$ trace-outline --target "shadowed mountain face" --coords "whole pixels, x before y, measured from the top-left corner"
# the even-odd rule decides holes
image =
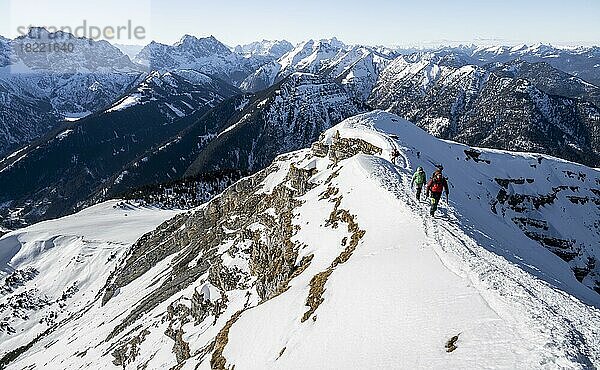
[[[195,121],[188,119],[189,125],[160,144],[149,149],[124,166],[122,170],[102,184],[101,188],[95,193],[93,199],[100,200],[116,196],[147,185],[174,182],[181,179],[188,168],[212,140],[227,127],[229,121],[239,114],[251,100],[256,100],[255,96],[248,94],[241,94],[225,100],[204,114],[194,116]]]
[[[43,28],[31,28],[28,34],[12,40],[0,39],[0,158],[20,148],[59,125],[63,119],[76,119],[104,109],[139,82],[143,73],[141,67],[136,65],[118,49],[105,41],[96,41],[75,37],[70,34],[61,32],[51,33]],[[46,44],[70,45],[70,52],[35,52],[28,49],[33,45]]]
[[[280,58],[261,67],[241,84],[242,89],[253,91],[267,88],[293,71],[305,71],[336,79],[357,102],[366,102],[370,107],[390,110],[407,118],[441,138],[456,140],[473,145],[511,150],[546,153],[593,166],[600,166],[600,152],[598,130],[598,105],[600,101],[600,88],[580,77],[590,78],[592,82],[599,69],[589,64],[597,50],[593,47],[574,50],[560,49],[541,45],[517,48],[448,47],[432,52],[418,52],[398,57],[391,62],[391,54],[383,54],[369,47],[349,47],[334,39],[302,43]]]
[[[3,213],[8,225],[17,225],[66,214],[85,205],[147,185],[222,171],[254,172],[263,168],[279,154],[310,145],[325,129],[361,111],[344,89],[332,80],[309,74],[293,74],[267,91],[257,94],[241,94],[231,98],[237,89],[191,70],[165,74],[153,73],[139,86],[106,111],[62,128],[34,148],[2,163],[0,182],[4,204]],[[23,179],[18,186],[11,186],[14,178]]]
[[[256,95],[241,112],[232,117],[224,131],[220,132],[215,139],[211,141],[187,170],[185,175],[195,175],[220,169],[235,169],[252,172],[265,167],[279,154],[308,146],[326,129],[348,117],[352,116],[360,112],[362,108],[357,105],[343,88],[330,79],[311,74],[295,73],[269,89]]]
[[[17,155],[0,162],[0,190],[3,215],[17,226],[22,222],[29,222],[64,215],[80,207],[98,187],[110,179],[120,175],[123,167],[152,148],[156,147],[188,126],[211,108],[226,98],[238,93],[234,87],[195,72],[185,77],[171,73],[161,74],[153,73],[109,109],[76,122],[67,123]]]
[[[357,105],[341,86],[329,79],[310,74],[296,73],[269,89],[260,93],[239,95],[223,102],[160,146],[151,150],[125,167],[118,179],[114,178],[106,182],[95,198],[102,199],[148,184],[171,181],[186,177],[196,177],[221,171],[232,172],[252,173],[265,167],[279,154],[308,146],[326,129],[346,118],[356,114],[364,109]]]

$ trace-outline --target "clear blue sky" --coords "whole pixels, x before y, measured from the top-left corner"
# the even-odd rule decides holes
[[[497,39],[506,43],[527,42],[547,42],[561,44],[600,44],[600,0],[438,0],[416,1],[388,0],[301,0],[293,1],[243,0],[105,0],[101,2],[78,0],[0,0],[0,34],[14,38],[18,26],[38,25],[75,26],[82,24],[84,19],[90,24],[102,26],[126,25],[130,18],[134,25],[144,26],[148,35],[146,40],[138,41],[120,40],[124,43],[144,44],[152,39],[167,43],[176,42],[184,33],[200,36],[212,35],[230,45],[262,39],[286,39],[295,43],[310,38],[328,38],[334,36],[348,43],[385,44],[419,44],[436,40],[471,41]]]

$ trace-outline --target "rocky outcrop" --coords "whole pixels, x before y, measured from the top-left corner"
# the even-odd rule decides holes
[[[147,329],[143,329],[139,334],[134,336],[121,345],[112,352],[112,356],[114,357],[113,364],[121,367],[126,368],[127,364],[134,361],[139,354],[139,345],[144,341],[146,337],[150,333]]]
[[[102,300],[102,304],[107,304],[121,288],[142,275],[161,261],[172,255],[176,255],[169,268],[170,279],[157,286],[154,291],[143,299],[111,334],[110,338],[118,335],[143,314],[207,274],[205,281],[223,293],[221,299],[208,300],[196,290],[191,297],[191,307],[171,305],[166,318],[189,316],[188,320],[198,323],[210,316],[217,318],[227,305],[225,292],[237,289],[248,289],[252,283],[260,298],[266,300],[284,290],[288,280],[301,266],[295,266],[298,247],[291,239],[296,230],[291,224],[292,210],[301,203],[295,198],[312,188],[309,181],[312,171],[290,165],[284,184],[276,186],[271,193],[257,193],[260,183],[278,167],[274,166],[250,178],[243,179],[204,206],[166,222],[156,230],[142,237],[125,256],[121,265],[109,278]],[[178,329],[171,327],[166,334],[175,341],[174,350],[179,361],[183,361],[188,355],[185,344],[181,342]],[[225,264],[223,255],[231,256],[242,255],[247,261],[249,270]],[[234,247],[224,253],[219,251],[219,247],[228,242],[245,248]]]
[[[132,246],[108,280],[103,293],[102,304],[106,305],[127,285],[164,261],[171,261],[164,268],[169,278],[155,284],[151,293],[147,294],[115,328],[107,339],[119,337],[145,314],[191,285],[203,286],[202,291],[195,287],[184,305],[180,298],[169,305],[163,319],[169,324],[164,334],[174,341],[173,352],[179,364],[191,357],[204,356],[212,351],[211,365],[215,368],[227,368],[222,351],[227,342],[227,329],[243,311],[253,305],[249,300],[236,315],[232,316],[221,330],[214,343],[200,352],[190,352],[189,344],[183,340],[183,325],[190,323],[198,325],[208,320],[214,326],[229,307],[228,292],[254,290],[259,304],[286,291],[290,281],[301,274],[311,264],[312,254],[298,259],[299,246],[293,239],[301,227],[292,223],[295,210],[303,204],[300,198],[315,186],[311,181],[317,170],[311,165],[301,167],[289,161],[291,156],[281,156],[271,166],[251,177],[242,179],[205,205],[167,221],[154,231],[145,235]],[[331,264],[327,270],[313,277],[307,302],[308,310],[301,321],[307,321],[323,300],[322,295],[328,277],[338,265],[348,260],[364,234],[351,212],[340,208],[341,197],[333,190],[322,195],[323,200],[331,198],[333,210],[326,224],[334,228],[346,223],[349,236],[343,240],[344,250]],[[332,145],[321,148],[321,152],[335,163],[359,153],[379,154],[382,150],[362,140],[337,138]],[[113,353],[119,363],[133,362],[132,339],[124,338],[120,348]],[[285,165],[285,177],[272,189],[267,186],[270,176],[281,171]],[[313,153],[293,154],[301,158]],[[216,289],[217,294],[207,292]]]
[[[595,256],[591,255],[593,248],[580,242],[572,237],[566,236],[557,231],[557,228],[544,218],[544,208],[554,206],[561,202],[563,198],[577,207],[582,207],[590,203],[600,205],[600,201],[596,189],[584,187],[586,176],[585,172],[563,171],[566,184],[555,186],[547,194],[541,194],[535,190],[535,181],[531,178],[493,178],[500,187],[496,196],[491,202],[491,212],[505,216],[511,214],[511,220],[527,237],[535,241],[568,263],[577,279],[596,291],[600,293],[600,276]],[[537,162],[541,162],[541,157]]]
[[[355,138],[340,138],[339,133],[337,131],[329,150],[329,158],[335,163],[353,156],[359,153],[374,155],[381,154],[383,150],[363,140]]]
[[[13,292],[17,288],[24,285],[26,282],[31,280],[36,277],[40,272],[34,268],[30,266],[22,270],[15,270],[4,279],[4,284],[0,288],[0,295],[4,295]]]
[[[309,294],[306,304],[309,308],[304,314],[301,319],[302,323],[306,321],[312,316],[315,322],[317,317],[313,315],[319,306],[325,300],[322,296],[325,290],[325,284],[332,273],[337,266],[344,263],[349,259],[356,248],[360,240],[364,236],[365,231],[360,229],[353,215],[346,210],[339,208],[342,197],[341,195],[329,200],[334,203],[334,208],[328,220],[326,220],[326,226],[337,228],[340,222],[346,223],[349,234],[351,232],[350,241],[346,236],[342,241],[342,245],[346,247],[342,252],[331,264],[327,269],[315,275],[311,280]],[[330,195],[339,193],[339,189],[330,187],[331,191],[326,192],[321,197],[326,200]]]

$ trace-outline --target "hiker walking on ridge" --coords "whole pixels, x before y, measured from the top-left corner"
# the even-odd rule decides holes
[[[413,175],[411,183],[411,189],[415,184],[416,186],[416,197],[420,202],[421,198],[422,187],[425,185],[427,176],[423,168],[419,166],[416,171]]]
[[[443,167],[439,165],[436,170],[433,174],[427,185],[426,190],[427,197],[431,196],[431,204],[430,215],[433,217],[438,207],[441,196],[444,191],[446,195],[446,202],[448,202],[448,197],[449,193],[448,184],[446,179],[442,173]]]
[[[391,153],[391,160],[392,164],[397,165],[397,158],[398,158],[400,154],[398,150],[395,148],[394,148]]]

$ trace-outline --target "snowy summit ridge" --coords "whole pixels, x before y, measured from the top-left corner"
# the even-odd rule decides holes
[[[352,117],[326,131],[312,147],[279,156],[271,166],[233,185],[208,203],[169,220],[131,245],[125,242],[103,268],[112,272],[99,278],[85,294],[65,297],[66,307],[81,310],[68,321],[64,313],[39,305],[27,306],[27,317],[4,314],[1,322],[16,330],[0,332],[0,348],[11,369],[43,364],[63,368],[134,367],[195,369],[220,368],[399,368],[488,368],[588,368],[600,366],[600,301],[597,264],[587,265],[587,261],[599,259],[600,234],[593,226],[600,218],[599,171],[547,156],[475,148],[436,139],[402,118],[381,110]],[[78,275],[48,290],[31,291],[33,286],[50,273],[52,249],[45,249],[28,259],[2,256],[12,272],[28,278],[0,298],[0,304],[9,305],[19,293],[38,303],[42,294],[50,300],[59,297],[66,288],[80,284]],[[427,202],[418,202],[409,188],[412,171],[422,165],[429,174],[437,162],[443,162],[450,184],[450,202],[434,220],[428,216]],[[0,241],[18,251],[34,240],[46,246],[58,231],[41,232],[34,226],[5,235]],[[84,245],[68,252],[85,263],[87,255]],[[56,325],[38,324],[38,316],[53,315]],[[444,344],[456,335],[453,352],[447,352]],[[400,152],[395,165],[389,161],[394,148]],[[42,333],[29,347],[11,352],[17,345],[25,345]],[[89,212],[78,217],[81,222],[93,215]],[[68,219],[53,221],[57,226]],[[27,274],[33,266],[38,273]]]

